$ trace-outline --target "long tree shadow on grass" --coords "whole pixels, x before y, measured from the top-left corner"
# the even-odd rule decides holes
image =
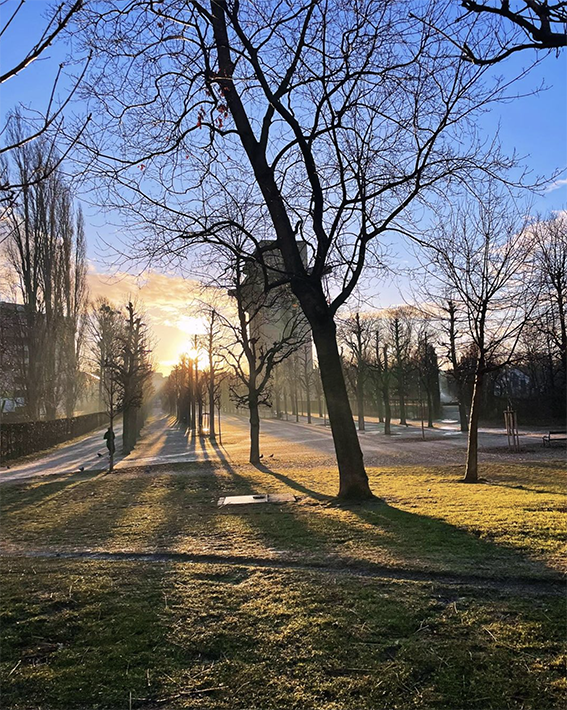
[[[200,439],[196,435],[195,430],[186,428],[188,427],[182,422],[174,422],[169,424],[168,428],[161,435],[161,445],[159,449],[154,455],[158,456],[161,454],[170,453],[181,446],[184,452],[192,453],[196,453],[197,443]]]
[[[322,494],[304,485],[285,475],[275,471],[264,464],[260,463],[253,466],[261,472],[268,474],[274,478],[300,493],[302,493],[316,500],[323,502],[328,502],[334,499],[333,497],[328,495]]]
[[[101,472],[88,472],[79,474],[75,473],[70,473],[44,478],[25,479],[2,484],[0,491],[1,508],[3,513],[7,513],[24,505],[34,504],[59,495],[68,487],[78,485],[99,476]]]
[[[537,462],[523,462],[519,464],[515,462],[507,462],[505,466],[495,466],[488,479],[488,485],[512,489],[523,490],[541,494],[559,495],[564,494],[567,488],[567,473],[565,461],[539,461]]]
[[[299,506],[286,509],[287,515],[292,517],[291,526],[307,516],[308,524],[304,519],[300,535],[292,536],[296,546],[302,541],[307,553],[314,549],[323,550],[351,566],[386,564],[409,569],[425,569],[435,573],[452,574],[456,573],[497,578],[507,576],[561,579],[560,575],[542,561],[531,558],[528,554],[481,537],[480,531],[465,530],[439,519],[402,510],[379,499],[363,503],[311,507]],[[325,498],[291,478],[262,465],[258,469],[295,490],[321,500]],[[261,526],[263,519],[258,515],[255,522]]]
[[[62,486],[52,493],[43,486],[38,490],[36,498],[10,510],[3,518],[3,532],[5,537],[18,544],[41,545],[79,545],[98,546],[107,544],[112,537],[120,520],[150,486],[151,479],[140,477],[121,478],[119,474],[108,477],[100,474],[73,481],[62,481]]]
[[[197,437],[194,431],[186,436],[195,453],[202,453],[204,461],[190,463],[194,468],[191,476],[180,474],[171,474],[166,470],[159,479],[162,490],[162,495],[158,502],[159,508],[157,519],[152,529],[144,538],[145,544],[156,549],[165,550],[175,549],[182,546],[185,538],[197,538],[200,534],[210,532],[212,528],[212,520],[216,512],[216,499],[218,495],[218,485],[209,453],[201,437]]]
[[[227,506],[217,511],[217,515],[222,515],[227,519],[231,518],[235,521],[245,520],[250,529],[253,538],[262,542],[262,549],[270,554],[275,550],[279,553],[298,553],[309,549],[314,545],[331,553],[324,536],[314,536],[308,520],[295,514],[292,509],[294,504],[251,504],[242,506]],[[237,472],[228,459],[221,446],[216,442],[211,442],[224,470],[230,477],[231,487],[224,486],[223,494],[246,495],[266,492],[266,486],[258,481],[253,481]],[[306,488],[304,492],[319,495]],[[283,475],[281,482],[287,484],[286,477]],[[256,470],[262,471],[262,467],[254,466]],[[327,500],[326,496],[321,500]]]

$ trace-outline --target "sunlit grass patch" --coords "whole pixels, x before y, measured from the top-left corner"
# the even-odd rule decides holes
[[[567,500],[564,487],[565,473],[560,464],[485,464],[483,470],[488,482],[473,486],[461,484],[459,467],[400,467],[368,470],[373,490],[382,502],[347,507],[335,504],[330,495],[336,487],[336,472],[325,466],[280,465],[260,468],[210,463],[177,465],[172,471],[138,469],[106,476],[86,475],[63,478],[48,485],[31,482],[7,485],[1,488],[3,509],[2,530],[4,541],[12,549],[81,549],[138,551],[171,551],[206,554],[276,557],[322,562],[327,558],[347,564],[368,563],[406,568],[497,576],[541,576],[561,567]],[[298,497],[298,503],[217,508],[219,496],[259,492],[291,492]]]

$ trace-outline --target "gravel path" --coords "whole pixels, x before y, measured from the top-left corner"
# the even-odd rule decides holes
[[[214,446],[207,438],[195,437],[176,424],[172,417],[157,413],[147,424],[134,451],[126,457],[120,455],[121,424],[117,425],[117,459],[115,467],[117,471],[135,467],[212,460],[235,463],[245,463],[248,458],[248,423],[246,417],[230,415],[222,417],[222,436]],[[398,465],[439,465],[464,463],[467,436],[456,429],[455,421],[436,422],[436,428],[424,431],[425,441],[418,422],[412,422],[409,427],[393,426],[393,436],[385,437],[376,421],[368,420],[368,431],[359,434],[367,464],[383,466]],[[312,423],[264,419],[261,423],[261,444],[265,462],[271,459],[281,462],[307,461],[324,465],[336,465],[330,428],[315,416]],[[108,464],[102,429],[81,439],[59,447],[45,454],[0,470],[0,483],[39,476],[77,472],[81,469],[88,472],[104,470]],[[505,430],[483,428],[480,432],[480,460],[491,461],[497,460],[519,462],[538,460],[565,460],[565,447],[542,447],[540,430],[521,433],[522,452],[508,453]]]

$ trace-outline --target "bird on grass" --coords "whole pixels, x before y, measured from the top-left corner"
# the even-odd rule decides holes
[[[99,452],[97,452],[97,457],[102,457],[103,454]]]
[[[85,468],[86,467],[82,466],[78,468],[79,472],[84,472]]]

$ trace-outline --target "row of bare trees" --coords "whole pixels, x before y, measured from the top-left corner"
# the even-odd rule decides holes
[[[88,324],[91,344],[90,351],[90,363],[98,378],[98,392],[100,405],[105,407],[109,418],[109,429],[113,433],[115,419],[118,413],[122,414],[123,425],[122,446],[123,453],[128,454],[134,447],[139,436],[146,417],[151,396],[151,380],[152,370],[150,334],[139,307],[130,301],[122,308],[116,307],[105,299],[100,299],[91,306]],[[111,450],[110,470],[114,462]]]
[[[359,432],[365,430],[365,414],[369,404],[384,424],[385,435],[391,434],[392,406],[394,397],[401,425],[407,425],[408,414],[407,407],[409,400],[418,401],[426,414],[428,428],[433,426],[433,421],[440,412],[439,367],[434,341],[432,324],[414,307],[400,307],[377,314],[357,312],[342,321],[339,330],[339,339],[343,352],[343,366],[355,401]]]
[[[144,0],[121,8],[109,2],[66,5],[54,19],[56,30],[66,25],[71,10],[78,44],[94,59],[83,85],[94,114],[76,142],[95,182],[99,179],[106,205],[124,209],[138,229],[146,225],[144,256],[177,253],[220,242],[227,225],[245,235],[238,252],[245,259],[255,253],[264,271],[288,283],[310,325],[319,362],[338,463],[341,498],[363,498],[371,496],[351,412],[336,339],[336,315],[354,291],[364,270],[381,257],[377,239],[389,230],[403,226],[402,217],[413,207],[449,198],[460,185],[480,183],[486,174],[502,174],[514,164],[480,136],[474,117],[505,96],[508,88],[484,67],[520,50],[564,47],[565,4],[464,2],[461,14],[452,1],[389,3],[373,0],[343,5],[312,0],[299,7],[284,3],[219,0],[210,3]],[[225,209],[228,200],[238,202],[244,193],[253,213],[270,225],[282,260],[277,269],[263,259],[249,221]],[[34,59],[44,46],[40,42],[27,57]]]
[[[5,385],[16,391],[24,402],[26,417],[32,420],[43,418],[52,419],[61,414],[72,416],[77,404],[81,383],[80,366],[84,345],[87,300],[86,271],[86,246],[82,211],[74,207],[74,196],[57,163],[58,157],[52,146],[43,139],[13,149],[8,160],[0,162],[1,179],[24,185],[4,215],[1,225],[3,255],[5,260],[6,276],[2,291],[8,302],[1,305],[0,316],[3,321],[3,347],[11,361],[5,366]],[[14,123],[10,135],[14,141],[18,140],[20,124]],[[8,272],[15,276],[10,284]],[[7,390],[1,393],[5,397],[9,394]]]
[[[486,405],[497,399],[519,407],[524,399],[548,421],[565,417],[566,370],[565,365],[565,300],[567,296],[567,225],[564,214],[537,220],[518,217],[518,210],[499,193],[488,190],[481,198],[459,204],[436,225],[435,247],[428,241],[421,255],[423,276],[417,304],[379,312],[357,312],[339,322],[338,342],[349,394],[355,404],[359,431],[365,429],[365,413],[370,407],[384,423],[385,434],[390,434],[393,400],[402,425],[407,423],[407,401],[421,401],[429,428],[440,411],[439,360],[459,406],[461,430],[469,433],[465,481],[478,481],[478,428],[483,406],[485,416],[493,413]],[[212,308],[219,329],[210,333],[209,348],[219,353],[215,374],[232,372],[232,397],[238,404],[248,406],[251,413],[251,462],[259,462],[259,404],[267,405],[280,418],[290,410],[299,421],[300,409],[312,421],[311,401],[318,398],[319,416],[323,416],[321,373],[313,365],[310,340],[305,330],[299,342],[283,329],[269,350],[261,331],[276,309],[284,308],[293,324],[293,299],[284,287],[269,291],[270,299],[252,286],[258,284],[258,267],[254,264],[254,279],[244,278],[238,267],[230,272],[238,287],[230,290],[238,316],[232,320]]]
[[[319,365],[339,470],[339,497],[360,499],[372,497],[353,420],[336,336],[338,311],[348,301],[368,267],[381,261],[379,238],[390,230],[407,228],[409,210],[449,200],[465,186],[480,184],[488,174],[504,175],[516,162],[503,155],[495,141],[481,137],[475,117],[506,95],[508,85],[497,80],[482,60],[497,61],[505,47],[517,45],[512,34],[487,32],[485,18],[491,19],[491,11],[471,6],[457,24],[453,3],[388,3],[372,0],[343,5],[311,0],[298,7],[283,3],[216,1],[209,3],[168,1],[161,3],[139,2],[118,13],[112,3],[86,7],[80,18],[82,45],[96,54],[85,87],[94,116],[80,143],[83,158],[108,205],[121,210],[143,240],[142,257],[198,254],[220,244],[235,248],[227,233],[241,234],[236,252],[243,261],[255,257],[268,291],[287,282],[310,327]],[[255,228],[259,222],[275,243],[280,257],[275,265],[266,256]],[[526,27],[520,13],[505,16],[514,27]],[[546,36],[537,47],[556,39]]]
[[[202,410],[207,392],[208,404],[208,434],[215,439],[214,410],[219,398],[221,380],[225,380],[232,400],[236,406],[248,409],[250,422],[250,462],[257,464],[260,460],[260,407],[272,405],[273,381],[278,368],[292,355],[311,346],[308,326],[288,286],[282,285],[270,290],[264,289],[264,273],[253,256],[244,260],[236,250],[217,248],[215,252],[217,265],[223,264],[214,281],[214,294],[208,289],[209,302],[199,302],[194,311],[206,322],[206,333],[195,339],[193,355],[187,354],[170,375],[167,390],[171,410],[194,430],[202,431]],[[199,358],[197,351],[201,351],[206,363],[197,377]],[[267,252],[276,252],[274,242],[266,242],[263,246]],[[190,413],[196,406],[198,411],[197,417]]]

